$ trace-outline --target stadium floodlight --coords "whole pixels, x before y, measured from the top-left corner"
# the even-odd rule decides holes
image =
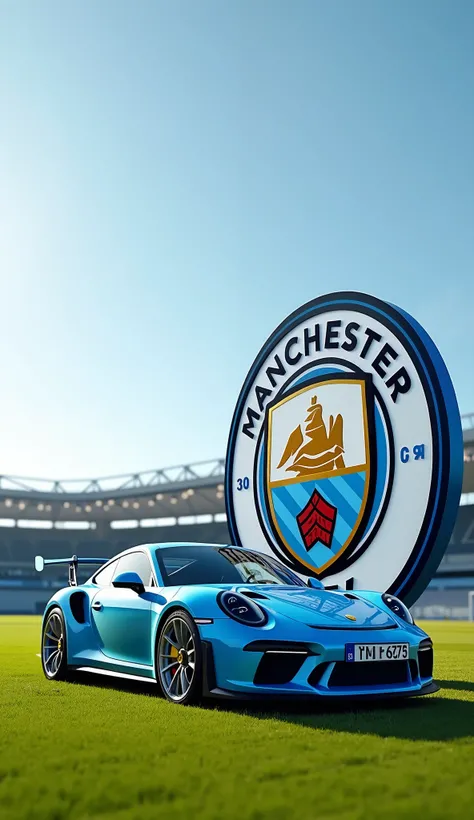
[[[195,524],[196,522],[196,516],[194,515],[189,515],[185,516],[180,516],[177,520],[178,525],[186,525]]]
[[[125,499],[122,503],[122,507],[124,508],[128,508],[129,504],[130,503],[126,500]]]
[[[97,507],[101,507],[103,504],[102,500],[98,499],[95,503]]]
[[[157,494],[155,495],[157,496],[155,496],[157,500],[161,501],[163,498],[163,494],[159,493]]]
[[[103,509],[104,511],[108,511],[109,510],[109,506],[107,504],[105,505],[104,505]]]
[[[21,501],[20,501],[18,505],[18,507],[20,510],[24,510],[26,507],[26,506],[25,502]]]
[[[149,499],[148,502],[148,506],[154,506],[155,502],[153,499]]]
[[[75,507],[75,511],[79,513],[80,512],[82,512],[82,507],[78,505]]]
[[[206,514],[200,514],[196,515],[196,524],[211,523],[212,523],[213,519],[213,515],[208,513],[204,513]]]
[[[142,526],[154,526],[159,527],[176,526],[176,517],[161,517],[163,518],[151,519],[143,519],[141,525]],[[143,521],[154,521],[153,525],[148,524],[144,524]]]
[[[43,511],[44,509],[44,504],[40,503],[37,506],[38,511]]]
[[[171,497],[170,499],[170,503],[172,504],[176,504],[178,501],[179,500],[175,497]]]
[[[136,501],[132,503],[134,504],[132,505],[134,509],[138,509],[140,506],[139,502]]]
[[[139,526],[143,528],[150,527],[154,527],[158,525],[157,523],[159,519],[150,518],[148,519],[141,519],[140,522]]]
[[[113,499],[109,499],[107,503],[109,507],[110,507],[114,506],[115,502],[115,500]]]
[[[195,495],[194,494],[194,489],[190,488],[188,491],[188,495],[191,496]]]
[[[69,501],[65,501],[63,504],[63,508],[67,509],[70,508],[71,505]]]
[[[85,509],[86,512],[90,513],[92,511],[92,507],[90,505],[86,505],[84,509]]]
[[[10,499],[6,499],[5,502],[5,506],[8,507],[12,507],[13,505],[13,501]]]
[[[474,620],[474,590],[468,592],[468,617],[469,621],[473,622]]]

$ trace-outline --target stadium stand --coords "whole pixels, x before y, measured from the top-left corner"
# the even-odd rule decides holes
[[[456,523],[444,557],[433,580],[412,609],[415,618],[448,619],[459,619],[466,620],[469,616],[469,605],[468,601],[469,591],[474,589],[474,413],[463,415],[464,461],[463,490]]]
[[[92,556],[109,557],[134,544],[184,540],[220,543],[229,543],[224,504],[224,460],[218,460],[131,475],[81,481],[52,481],[0,476],[0,612],[41,612],[53,590],[65,584],[67,572],[64,567],[49,568],[40,576],[34,569],[34,558],[38,553],[46,557]]]
[[[72,556],[110,556],[134,544],[173,541],[229,543],[224,504],[224,459],[121,476],[79,481],[57,481],[0,476],[0,612],[41,612],[54,589],[66,584],[65,568],[50,568],[40,575],[34,572],[34,556],[41,553],[44,557]],[[464,455],[463,493],[455,527],[445,555],[434,579],[413,608],[416,618],[468,618],[468,592],[474,589],[474,413],[463,417]]]

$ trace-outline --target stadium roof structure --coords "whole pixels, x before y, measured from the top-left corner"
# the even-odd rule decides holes
[[[63,521],[68,520],[117,520],[131,518],[162,518],[210,514],[215,515],[224,512],[224,458],[208,461],[123,475],[92,479],[55,480],[27,478],[15,476],[0,476],[0,519],[28,519]]]
[[[9,521],[13,527],[18,521],[59,522],[117,522],[138,519],[176,520],[199,516],[223,516],[225,512],[224,495],[225,460],[221,458],[196,463],[101,478],[56,480],[0,475],[0,520],[5,526]],[[464,470],[463,493],[474,493],[474,412],[462,416],[464,448]]]

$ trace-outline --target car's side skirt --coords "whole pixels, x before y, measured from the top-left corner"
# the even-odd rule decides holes
[[[75,667],[75,671],[82,672],[91,673],[124,679],[141,682],[156,684],[156,679],[154,678],[114,671],[102,668],[83,666],[85,667]]]

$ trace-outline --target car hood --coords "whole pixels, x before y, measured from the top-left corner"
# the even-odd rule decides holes
[[[383,609],[351,593],[336,592],[299,587],[281,587],[266,585],[240,585],[235,589],[243,593],[250,592],[252,598],[257,598],[256,602],[268,607],[277,613],[312,626],[347,629],[387,628],[396,626],[394,619]]]

